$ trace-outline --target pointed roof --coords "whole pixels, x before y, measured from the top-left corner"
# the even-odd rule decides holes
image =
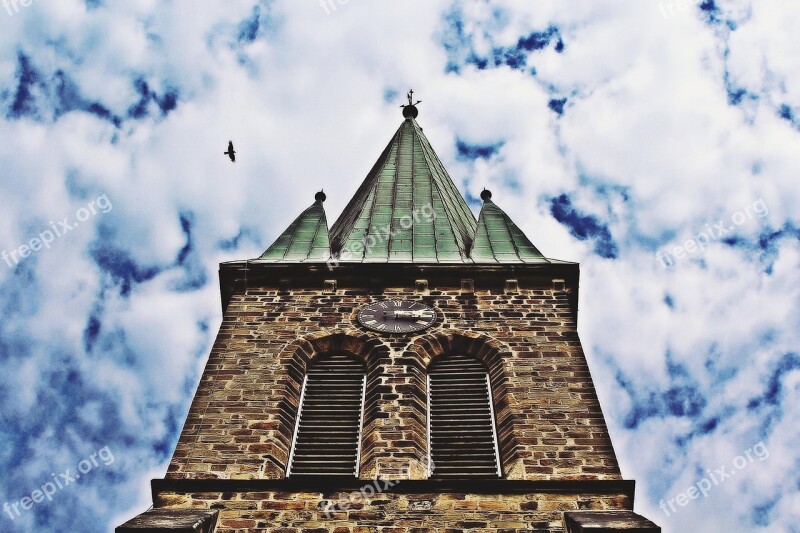
[[[551,262],[537,249],[507,214],[492,201],[490,191],[484,190],[481,194],[484,204],[480,213],[476,232],[470,256],[475,263],[520,263],[547,263]]]
[[[326,262],[330,257],[330,249],[328,228],[326,216],[322,204],[327,196],[322,191],[315,195],[315,202],[293,221],[289,226],[261,256],[261,260],[280,262]]]
[[[303,263],[309,262],[364,263],[471,264],[525,263],[530,264],[567,263],[559,260],[545,258],[507,214],[491,200],[491,192],[484,190],[481,194],[484,203],[477,221],[416,121],[418,112],[409,95],[409,106],[404,106],[404,120],[350,201],[329,232],[323,205],[325,193],[317,193],[315,203],[303,212],[258,259],[263,262]]]
[[[414,118],[417,109],[407,105],[404,110],[405,119],[341,215],[331,229],[331,250],[341,262],[403,262],[426,263],[470,263],[469,251],[476,228],[475,218]]]

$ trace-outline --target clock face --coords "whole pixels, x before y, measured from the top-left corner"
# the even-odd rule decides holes
[[[377,332],[394,333],[406,333],[420,331],[429,327],[436,321],[436,313],[434,309],[420,302],[401,300],[387,300],[365,306],[358,314],[358,320],[360,324],[369,329]]]

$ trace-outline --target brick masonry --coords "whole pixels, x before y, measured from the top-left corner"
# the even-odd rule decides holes
[[[591,496],[571,494],[513,494],[423,493],[413,494],[381,493],[365,498],[361,497],[361,491],[343,492],[214,492],[201,492],[190,494],[163,492],[155,503],[161,507],[221,507],[217,533],[271,532],[276,533],[365,533],[379,531],[387,533],[474,531],[479,532],[540,532],[563,533],[563,512],[582,509],[603,510],[630,509],[630,500],[624,495]]]
[[[432,288],[427,295],[416,294],[413,288],[386,289],[381,295],[339,288],[334,295],[318,290],[249,289],[231,300],[171,463],[167,478],[279,479],[284,477],[305,367],[315,356],[330,350],[345,350],[365,359],[368,371],[360,478],[424,479],[427,453],[425,368],[437,357],[452,350],[472,354],[487,364],[490,373],[503,471],[506,479],[620,479],[620,473],[564,291],[522,289],[513,295],[497,290],[477,290],[472,294],[462,294],[459,288]],[[403,298],[421,301],[437,309],[440,319],[435,326],[418,336],[382,336],[356,327],[356,314],[363,305],[388,298]]]
[[[223,321],[163,483],[203,480],[225,482],[280,482],[284,480],[304,372],[315,357],[330,351],[347,351],[366,361],[367,383],[359,478],[350,481],[361,485],[377,479],[403,484],[425,483],[427,456],[426,415],[426,369],[436,358],[451,352],[471,353],[489,368],[504,482],[621,480],[619,468],[576,330],[573,289],[560,284],[529,283],[524,279],[483,283],[441,278],[434,282],[404,281],[397,287],[375,287],[374,280],[364,283],[328,280],[263,281],[232,291],[223,316]],[[154,487],[155,508],[207,508],[220,509],[219,532],[270,531],[286,532],[349,531],[563,531],[563,511],[632,509],[634,493],[618,490],[527,493],[486,493],[388,492],[372,495],[353,503],[350,490],[177,490]],[[421,301],[437,310],[436,324],[419,335],[378,335],[359,326],[355,316],[365,304],[393,298]],[[325,502],[348,502],[345,508],[325,514]]]

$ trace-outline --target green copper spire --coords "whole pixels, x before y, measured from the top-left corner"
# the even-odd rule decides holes
[[[559,263],[544,257],[506,213],[491,201],[491,192],[484,190],[481,194],[484,204],[477,221],[416,121],[419,111],[409,91],[407,105],[402,106],[404,120],[350,201],[329,232],[322,202],[326,199],[323,192],[317,194],[315,203],[303,212],[278,238],[259,259],[266,262],[404,263],[434,264]]]
[[[330,249],[327,220],[322,204],[327,196],[321,191],[315,195],[315,202],[298,217],[292,223],[262,255],[260,259],[269,261],[284,262],[326,262],[330,257]]]
[[[341,215],[331,229],[331,251],[341,262],[381,262],[458,263],[471,262],[468,252],[476,227],[475,218],[414,118],[418,111],[413,105],[403,107],[405,119]]]
[[[485,190],[480,194],[484,204],[479,216],[476,234],[471,252],[471,258],[476,263],[520,263],[549,263],[550,261],[543,256],[505,212],[491,201],[491,191]]]

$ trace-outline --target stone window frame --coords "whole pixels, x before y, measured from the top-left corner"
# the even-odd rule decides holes
[[[409,472],[409,479],[427,479],[427,370],[434,361],[448,353],[457,352],[469,355],[482,362],[488,369],[502,472],[505,479],[523,479],[522,459],[518,442],[519,429],[508,372],[503,360],[512,357],[512,351],[500,341],[483,334],[451,328],[447,330],[409,338],[402,348],[398,346],[397,337],[388,337],[352,329],[321,330],[288,343],[278,355],[278,362],[285,371],[284,395],[279,406],[281,422],[274,435],[280,447],[283,472],[285,477],[298,409],[303,380],[308,367],[317,357],[330,352],[346,352],[362,360],[366,367],[367,377],[362,425],[360,464],[358,470],[360,479],[373,479],[379,477],[377,461],[381,454],[381,417],[386,413],[381,407],[382,398],[388,393],[397,391],[382,381],[388,364],[401,364],[405,366],[407,382],[402,394],[414,397],[414,404],[409,415],[413,427],[406,428],[418,443],[414,450],[415,457],[421,467]]]
[[[507,479],[523,479],[522,459],[517,438],[519,434],[518,421],[521,414],[516,410],[508,373],[504,360],[512,356],[512,351],[501,342],[487,335],[454,329],[421,336],[412,340],[405,351],[418,358],[426,379],[428,369],[439,359],[451,353],[461,353],[475,358],[487,368],[489,377],[491,400],[493,405],[495,427],[502,478]],[[424,393],[427,401],[427,385]]]
[[[390,350],[381,340],[356,330],[342,330],[322,330],[296,340],[288,344],[278,355],[278,364],[287,370],[284,375],[286,381],[283,388],[285,393],[279,406],[281,422],[275,436],[281,447],[282,477],[286,477],[289,464],[289,457],[297,419],[300,413],[300,398],[303,382],[308,369],[319,358],[331,353],[346,353],[361,361],[365,365],[367,381],[363,404],[363,418],[361,422],[360,459],[358,467],[359,477],[364,477],[364,453],[368,435],[367,429],[370,411],[374,409],[375,398],[370,392],[374,387],[375,378],[380,374],[380,362],[388,358]]]
[[[482,377],[481,381],[485,381],[486,391],[486,399],[488,403],[489,413],[489,420],[486,422],[490,423],[492,438],[492,447],[494,458],[494,468],[497,477],[503,478],[502,464],[497,433],[497,427],[495,410],[492,392],[492,386],[489,377],[489,370],[486,365],[471,354],[467,354],[456,351],[450,351],[436,358],[429,363],[426,374],[427,414],[427,457],[428,477],[433,477],[435,468],[432,458],[434,453],[432,437],[432,411],[431,392],[432,382],[431,377],[433,373],[434,366],[452,356],[462,356],[471,359],[480,365]]]
[[[305,406],[303,401],[303,397],[306,393],[306,386],[308,379],[308,370],[313,368],[317,362],[330,356],[342,355],[347,357],[360,364],[362,371],[358,372],[362,382],[362,388],[359,396],[360,410],[358,418],[358,426],[357,430],[355,468],[354,475],[358,478],[360,463],[361,445],[361,441],[363,434],[365,389],[363,385],[366,381],[367,368],[364,360],[347,351],[334,350],[330,350],[314,357],[307,366],[304,375],[300,399],[298,403],[297,413],[290,446],[290,453],[286,465],[286,477],[291,476],[291,466],[295,453],[295,447],[301,425],[300,420]]]

